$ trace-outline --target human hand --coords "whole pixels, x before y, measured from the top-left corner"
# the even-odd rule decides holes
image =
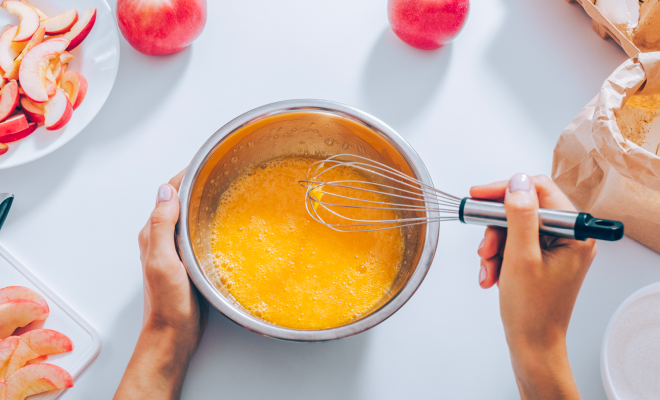
[[[470,193],[473,198],[504,201],[509,229],[487,228],[478,252],[482,262],[478,280],[482,288],[489,288],[497,283],[499,287],[500,311],[516,377],[522,398],[580,398],[571,373],[566,350],[566,334],[576,299],[587,272],[596,254],[595,240],[579,241],[539,235],[538,207],[570,211],[576,211],[568,199],[554,183],[546,176],[529,177],[523,174],[517,174],[510,180],[472,188]]]
[[[143,270],[144,302],[143,327],[160,329],[171,328],[180,333],[192,355],[196,349],[204,331],[208,314],[208,304],[199,294],[189,279],[185,268],[179,257],[175,244],[175,228],[179,214],[179,202],[177,192],[184,174],[185,170],[159,188],[156,205],[148,221],[139,234],[138,239]]]
[[[179,214],[179,203],[177,192],[185,170],[158,189],[156,206],[138,238],[143,271],[144,299],[143,327],[132,357],[114,398],[118,400],[151,398],[166,399],[179,399],[189,362],[201,340],[206,324],[208,313],[208,304],[199,294],[190,281],[175,246],[175,227]]]

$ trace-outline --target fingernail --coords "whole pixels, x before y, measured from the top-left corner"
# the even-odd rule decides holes
[[[485,243],[485,238],[483,238],[479,245],[478,250],[481,250],[483,247]]]
[[[172,195],[172,191],[170,187],[166,184],[164,184],[159,187],[157,197],[157,204],[163,202],[168,201],[170,200]]]
[[[482,283],[486,278],[487,272],[485,266],[482,265],[480,269],[479,278],[479,283]]]
[[[529,191],[531,188],[531,181],[529,177],[525,174],[520,173],[515,175],[510,179],[509,184],[509,192],[513,193],[517,191]]]

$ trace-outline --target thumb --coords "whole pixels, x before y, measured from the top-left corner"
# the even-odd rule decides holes
[[[166,184],[162,184],[158,190],[156,206],[151,215],[149,222],[149,238],[148,257],[178,257],[174,243],[174,239],[175,227],[178,220],[179,212],[179,202],[177,192],[172,185]]]
[[[508,258],[506,253],[512,254],[515,259],[526,261],[540,260],[541,256],[541,251],[539,239],[539,219],[538,212],[539,204],[537,194],[534,186],[529,176],[522,174],[516,174],[510,180],[505,196],[505,207],[508,224],[508,230],[505,251],[505,258]]]

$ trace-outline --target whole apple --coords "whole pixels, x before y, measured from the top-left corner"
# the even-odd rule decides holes
[[[207,15],[206,0],[117,0],[117,9],[118,25],[124,37],[136,50],[148,55],[161,55],[170,54],[181,50],[190,45],[202,32],[205,26]]]
[[[469,9],[469,0],[388,0],[388,14],[390,25],[395,34],[406,43],[416,48],[430,50],[439,48],[453,39],[461,30],[467,17]]]

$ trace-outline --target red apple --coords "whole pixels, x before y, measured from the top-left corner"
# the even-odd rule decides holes
[[[18,104],[19,98],[18,89],[18,85],[16,81],[12,80],[3,87],[0,91],[0,121],[2,121],[9,117],[14,111]]]
[[[117,7],[118,24],[123,35],[130,44],[139,52],[149,55],[163,55],[177,52],[190,45],[202,32],[205,26],[207,15],[206,0],[117,0]]]
[[[30,40],[34,33],[36,32],[40,25],[40,19],[38,14],[34,8],[27,4],[16,0],[4,0],[0,5],[0,7],[5,8],[7,12],[18,17],[20,21],[16,35],[13,39],[14,42],[22,42]]]
[[[40,123],[45,123],[45,113],[43,104],[33,103],[29,98],[25,97],[21,97],[20,103],[24,113],[29,120],[33,122]]]
[[[13,134],[21,131],[29,127],[27,119],[23,113],[17,113],[6,120],[0,123],[0,142],[3,142],[2,138],[7,135]]]
[[[58,390],[73,387],[73,380],[70,374],[61,368],[50,364],[34,364],[21,369],[9,377],[5,382],[7,386],[5,390],[5,400],[23,400],[27,397],[50,390]]]
[[[7,69],[3,77],[6,80],[15,80],[19,79],[19,72],[20,66],[24,57],[30,49],[39,44],[43,41],[45,34],[45,28],[40,26],[33,36],[22,51],[15,59],[12,64],[11,68]]]
[[[16,43],[12,40],[19,28],[15,26],[4,31],[0,37],[0,67],[3,71],[7,71],[11,69],[15,60],[26,46],[27,42]]]
[[[85,98],[88,86],[86,79],[81,74],[74,71],[66,71],[63,75],[60,85],[67,95],[71,103],[74,110],[80,105]]]
[[[47,329],[37,329],[21,335],[21,339],[12,356],[6,370],[5,378],[9,377],[25,365],[29,361],[42,356],[57,354],[68,352],[73,350],[73,345],[70,339],[66,336],[56,331]]]
[[[46,30],[46,34],[53,35],[68,32],[71,28],[79,19],[77,11],[74,8],[64,13],[53,17],[52,17],[41,22],[41,24]]]
[[[39,15],[40,21],[44,21],[44,20],[48,19],[48,16],[39,9],[33,5],[31,4],[26,0],[20,0],[21,2],[26,4],[32,7],[37,13]]]
[[[26,94],[33,102],[42,103],[49,101],[48,87],[46,81],[46,76],[50,71],[49,64],[51,59],[58,57],[64,52],[69,44],[69,40],[61,38],[46,41],[36,46],[27,52],[20,66],[19,73],[19,78],[20,84]]]
[[[65,126],[71,118],[73,112],[73,108],[67,96],[62,89],[57,89],[55,94],[45,105],[45,125],[47,130],[58,130]]]
[[[13,300],[0,305],[0,339],[4,339],[8,337],[18,328],[23,327],[36,320],[43,320],[48,316],[48,312],[43,307],[37,303],[29,300]]]
[[[71,41],[66,50],[70,51],[76,48],[87,36],[93,27],[95,23],[97,12],[96,8],[92,8],[82,14],[80,18],[63,37]]]
[[[461,30],[467,17],[469,9],[469,0],[388,0],[388,13],[390,25],[395,34],[402,40],[413,47],[425,50],[437,49],[452,40]]]
[[[3,155],[8,152],[9,148],[6,144],[2,143],[0,143],[0,155]],[[1,400],[1,396],[0,398]]]
[[[23,139],[28,136],[32,134],[38,127],[37,123],[31,122],[27,128],[21,131],[11,134],[0,136],[0,141],[5,144],[11,143]]]
[[[48,355],[43,355],[28,361],[25,365],[30,365],[40,363],[42,363],[48,360]]]
[[[70,61],[74,59],[74,57],[70,52],[66,51],[60,55],[60,62],[61,60],[62,64],[66,64],[70,62]]]
[[[10,336],[3,340],[0,340],[0,381],[4,381],[6,371],[9,364],[11,358],[19,344],[21,340],[19,336]],[[1,395],[0,399],[2,399]]]
[[[38,303],[48,311],[49,307],[45,299],[41,295],[34,291],[28,288],[20,286],[10,286],[0,289],[0,304],[10,301],[15,300],[30,300]]]

